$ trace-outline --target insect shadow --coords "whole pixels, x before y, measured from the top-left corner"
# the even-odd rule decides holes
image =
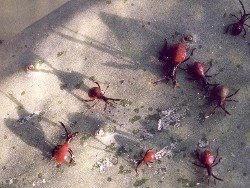
[[[11,118],[5,119],[4,121],[8,129],[10,130],[29,146],[37,148],[41,151],[43,156],[47,158],[49,157],[49,153],[52,149],[54,145],[47,140],[45,135],[41,124],[40,121],[44,121],[50,123],[50,124],[54,124],[53,122],[39,114],[31,113],[26,110],[23,105],[23,104],[18,101],[13,95],[4,93],[5,92],[0,91],[0,92],[8,98],[17,105],[16,110],[17,108],[17,113],[19,117],[19,119],[15,119]]]
[[[87,75],[86,77],[84,74],[74,71],[68,72],[60,70],[55,68],[48,62],[39,57],[37,57],[40,61],[41,59],[42,64],[46,64],[51,70],[43,69],[39,69],[34,71],[41,72],[55,75],[60,81],[61,82],[60,87],[61,89],[66,91],[77,99],[81,101],[84,101],[81,97],[73,92],[74,90],[79,89],[84,90],[82,91],[87,92],[89,88],[86,84],[84,84],[83,80],[87,79]]]

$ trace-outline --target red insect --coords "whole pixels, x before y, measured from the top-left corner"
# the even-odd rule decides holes
[[[163,78],[153,82],[155,84],[161,81],[165,80],[169,80],[171,77],[174,87],[178,86],[178,84],[176,80],[176,72],[179,67],[179,65],[185,62],[191,58],[189,57],[193,55],[193,52],[195,49],[196,48],[192,49],[190,56],[187,58],[187,51],[186,42],[190,42],[192,41],[192,37],[190,36],[185,36],[182,41],[176,44],[175,44],[169,48],[167,42],[165,44],[160,54],[159,60],[166,62],[165,68],[166,70],[166,74]]]
[[[195,80],[199,80],[197,81],[201,82],[202,86],[205,90],[207,93],[209,86],[213,86],[217,84],[210,84],[207,80],[208,77],[213,77],[209,75],[207,75],[207,73],[210,69],[212,66],[212,62],[210,62],[210,65],[208,69],[206,70],[205,71],[205,67],[203,63],[199,62],[194,62],[194,64],[192,65],[186,65],[188,66],[187,68],[187,72],[193,77],[188,79]]]
[[[107,98],[109,97],[104,96],[105,92],[108,88],[109,87],[108,85],[105,91],[103,91],[100,87],[100,86],[98,82],[93,82],[96,83],[98,87],[94,87],[90,89],[89,88],[88,95],[91,99],[87,100],[83,100],[86,102],[94,101],[94,100],[98,99],[98,100],[94,105],[90,106],[93,107],[97,104],[99,100],[103,100],[105,102],[105,106],[104,109],[105,111],[107,107],[107,103],[108,104],[112,105],[113,104],[109,102],[109,100],[112,101],[119,101],[122,99]]]
[[[139,167],[144,163],[148,165],[148,163],[153,163],[153,162],[155,159],[155,154],[156,154],[154,150],[152,149],[148,149],[150,150],[147,150],[142,159],[137,161],[136,164],[137,162],[136,170],[135,168],[137,175],[138,173],[137,171]]]
[[[66,138],[65,142],[61,145],[57,145],[53,150],[52,153],[52,157],[55,158],[57,164],[59,165],[62,164],[67,158],[69,154],[70,159],[69,163],[72,163],[74,158],[73,152],[69,147],[70,141],[71,141],[73,137],[77,136],[78,132],[71,133],[66,129],[65,125],[61,122],[59,122],[63,127],[66,133]]]
[[[225,105],[226,101],[233,101],[237,102],[238,101],[234,100],[229,99],[229,98],[238,93],[239,89],[234,93],[230,95],[229,94],[229,88],[226,86],[222,85],[218,85],[214,87],[211,93],[211,95],[210,99],[217,101],[217,105],[214,108],[209,114],[204,117],[206,119],[208,118],[216,112],[216,109],[220,107],[221,108],[226,112],[226,114],[230,115],[230,113],[225,109]]]
[[[194,163],[193,164],[200,167],[207,169],[208,177],[208,183],[209,185],[210,178],[211,176],[215,178],[214,181],[215,183],[215,179],[220,180],[218,181],[223,181],[223,179],[219,178],[213,174],[212,169],[215,166],[220,163],[221,157],[216,161],[218,154],[219,149],[218,147],[217,152],[215,157],[214,155],[211,151],[207,150],[206,150],[202,152],[198,150],[196,150],[197,159],[199,160],[200,164]]]
[[[243,15],[241,11],[240,12],[241,14],[241,18],[239,18],[236,16],[232,14],[230,15],[233,16],[236,18],[237,18],[238,22],[228,25],[227,29],[226,29],[225,33],[227,33],[230,27],[232,27],[231,30],[231,34],[235,36],[239,35],[242,31],[243,30],[244,30],[244,34],[243,37],[245,37],[246,33],[246,31],[244,27],[245,26],[250,27],[249,25],[245,24],[246,20],[250,18],[250,13],[248,14],[247,15],[243,4],[241,0],[239,0],[239,1],[241,5],[243,10]]]

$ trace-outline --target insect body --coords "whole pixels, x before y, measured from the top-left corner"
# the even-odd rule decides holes
[[[155,154],[156,154],[154,150],[152,149],[148,149],[150,150],[147,150],[142,159],[137,161],[137,163],[136,170],[135,168],[137,175],[138,173],[137,171],[140,166],[144,163],[148,165],[148,163],[153,163],[153,162],[155,159]]]
[[[105,104],[104,110],[106,110],[107,106],[107,104],[108,104],[112,105],[113,104],[108,101],[118,101],[122,100],[120,99],[109,98],[105,96],[104,97],[105,91],[103,91],[100,87],[99,83],[97,82],[93,82],[96,83],[98,87],[94,87],[89,89],[88,94],[88,96],[92,99],[86,100],[84,100],[85,102],[89,102],[93,101],[97,99],[98,100],[102,100],[106,103]],[[96,102],[95,104],[90,107],[93,107],[98,103]],[[106,90],[107,90],[109,86],[107,86]]]
[[[188,65],[187,72],[193,77],[190,79],[199,81],[202,85],[202,86],[205,90],[207,93],[209,86],[215,85],[217,84],[210,84],[207,80],[208,77],[213,77],[208,75],[207,74],[207,73],[210,69],[212,67],[212,63],[210,63],[210,65],[208,69],[206,70],[205,71],[205,67],[203,63],[201,62],[194,62],[194,64],[192,65]]]
[[[189,57],[193,55],[193,52],[195,49],[196,48],[192,49],[190,56],[187,58],[187,48],[185,43],[190,41],[186,39],[185,40],[186,36],[183,40],[183,41],[173,45],[172,47],[168,48],[167,41],[165,44],[160,54],[159,60],[163,60],[167,65],[166,64],[165,68],[168,69],[165,76],[161,79],[157,80],[158,81],[152,82],[155,84],[159,82],[165,80],[169,80],[167,79],[171,78],[173,83],[174,87],[178,86],[178,84],[176,80],[176,72],[179,67],[179,65],[185,62],[191,58]]]
[[[193,164],[200,167],[207,169],[208,177],[208,183],[209,185],[209,181],[211,176],[220,181],[223,181],[223,179],[219,178],[213,174],[212,169],[215,166],[219,163],[222,158],[219,158],[217,162],[216,161],[216,160],[218,156],[218,152],[219,148],[218,147],[217,152],[215,157],[214,155],[211,151],[207,150],[206,150],[202,152],[198,150],[196,150],[196,154],[198,159],[200,163],[201,164],[193,163]]]
[[[217,101],[217,105],[214,108],[209,114],[205,116],[205,119],[208,118],[216,112],[216,109],[220,107],[221,108],[226,112],[226,114],[230,115],[230,113],[226,110],[225,105],[226,101],[233,101],[237,102],[234,100],[228,99],[231,97],[236,94],[239,90],[239,89],[233,94],[229,95],[229,88],[227,86],[221,85],[219,85],[214,87],[211,93],[211,97],[210,98],[216,101]]]
[[[245,24],[246,20],[250,18],[250,12],[248,15],[246,12],[243,4],[241,0],[239,0],[239,1],[241,5],[243,10],[243,15],[241,11],[240,14],[241,12],[241,18],[239,18],[236,16],[232,14],[231,15],[235,17],[238,21],[232,24],[228,25],[226,30],[225,32],[226,34],[229,30],[231,26],[231,34],[235,36],[239,35],[242,31],[243,29],[244,33],[243,37],[245,37],[246,33],[246,31],[244,27],[245,26],[250,27],[249,25]]]
[[[70,162],[68,163],[72,163],[73,161],[74,156],[72,151],[69,146],[70,142],[71,141],[73,137],[77,136],[78,132],[71,133],[66,129],[65,125],[61,122],[59,122],[64,129],[66,134],[66,138],[65,142],[61,145],[57,145],[53,150],[52,153],[52,157],[55,158],[57,164],[59,165],[62,164],[67,158],[69,154],[70,156]]]

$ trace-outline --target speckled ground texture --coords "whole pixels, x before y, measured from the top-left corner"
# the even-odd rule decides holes
[[[192,187],[207,187],[206,171],[192,164],[195,160],[191,153],[198,147],[209,142],[207,148],[214,151],[219,147],[219,154],[222,158],[221,163],[214,168],[214,173],[219,177],[224,178],[224,182],[210,182],[213,187],[242,188],[250,187],[250,148],[249,115],[250,109],[249,95],[250,85],[249,65],[250,55],[250,32],[248,28],[246,37],[223,34],[226,26],[235,21],[235,17],[230,17],[230,13],[239,15],[240,5],[237,0],[204,1],[200,0],[119,0],[103,1],[71,0],[22,31],[17,35],[4,41],[0,46],[0,99],[1,103],[0,138],[0,187],[44,187],[48,188],[63,187],[115,187],[167,187],[171,188]],[[173,89],[171,83],[160,83],[155,86],[150,83],[163,76],[163,64],[158,61],[158,54],[166,38],[169,44],[179,41],[181,35],[187,33],[192,34],[195,39],[193,47],[198,47],[189,63],[196,60],[206,63],[213,59],[213,66],[209,73],[218,75],[212,78],[211,81],[227,85],[232,93],[238,89],[239,93],[232,98],[239,102],[230,102],[225,105],[232,115],[225,115],[222,110],[204,121],[200,118],[212,108],[203,97],[197,83],[187,79],[188,75],[179,69],[177,77],[181,87]],[[50,157],[50,152],[54,146],[63,142],[63,130],[58,121],[64,122],[71,131],[80,131],[79,135],[72,140],[71,147],[75,154],[75,164],[70,166],[66,163],[58,168]],[[87,90],[95,85],[91,80],[97,80],[103,89],[110,83],[106,95],[111,97],[125,99],[104,111],[104,104],[101,100],[92,110],[82,99],[88,99]],[[152,148],[156,151],[162,150],[166,146],[168,152],[149,167],[143,165],[139,170],[139,176],[135,174],[133,160],[140,159],[140,152]],[[174,119],[160,131],[158,129],[159,111],[173,111]],[[33,63],[38,70],[28,73],[24,71],[25,67]],[[246,11],[250,12],[250,1],[244,0]],[[91,136],[101,128],[105,133],[95,136]]]

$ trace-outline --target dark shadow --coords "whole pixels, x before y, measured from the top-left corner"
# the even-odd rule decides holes
[[[203,131],[197,127],[198,122],[189,126],[190,125],[186,122],[190,122],[190,118],[194,122],[194,116],[192,117],[190,113],[190,110],[185,101],[182,102],[178,101],[178,102],[173,100],[169,106],[163,109],[158,109],[151,112],[142,119],[138,121],[141,127],[139,131],[135,136],[141,138],[141,133],[149,133],[151,136],[142,140],[141,142],[149,143],[154,146],[155,151],[159,151],[165,147],[167,147],[171,150],[172,156],[163,156],[159,161],[165,162],[169,157],[171,161],[168,161],[168,163],[172,163],[174,165],[176,162],[181,164],[184,160],[186,165],[182,167],[194,174],[194,173],[190,168],[192,165],[192,161],[190,157],[190,153],[197,147],[198,140],[197,139],[197,135],[202,135]],[[169,119],[169,125],[162,130],[158,130],[158,121],[161,117],[160,118],[159,112],[163,111],[169,109],[177,111],[175,113],[170,115],[171,116],[180,117],[178,118]],[[188,139],[186,139],[186,135],[191,133],[194,136],[188,136]],[[188,129],[188,133],[184,134],[183,135],[183,131],[187,131]],[[174,147],[169,147],[174,144]],[[176,119],[178,119],[176,123]]]
[[[53,122],[39,114],[29,113],[24,107],[13,95],[7,94],[1,91],[0,92],[8,98],[14,103],[17,105],[16,110],[17,108],[17,113],[19,117],[19,119],[15,119],[9,118],[4,121],[8,129],[9,129],[16,135],[24,142],[29,145],[29,146],[38,148],[43,154],[44,157],[49,157],[51,151],[54,145],[47,140],[40,122],[43,121],[48,122],[46,123],[54,124]],[[30,119],[26,120],[27,117],[30,117]]]
[[[4,64],[0,64],[1,73],[0,78],[2,80],[10,76],[20,70],[23,70],[25,66],[23,65],[27,62],[23,58],[30,58],[26,53],[33,49],[42,39],[47,38],[48,35],[54,31],[52,30],[62,26],[66,23],[70,21],[77,13],[87,11],[91,7],[104,1],[100,0],[70,0],[52,12],[42,18],[23,30],[20,34],[16,35],[10,42],[10,44],[7,42],[2,44],[0,48],[2,52],[13,50],[13,54],[9,53],[1,53],[1,59],[9,62]],[[13,60],[9,60],[11,55],[12,55]],[[24,40],[28,38],[30,40]],[[14,47],[10,46],[14,44]]]
[[[119,59],[122,59],[125,57],[123,52],[122,51],[118,49],[101,42],[98,41],[92,38],[81,34],[77,32],[72,30],[72,29],[66,27],[62,27],[69,32],[70,32],[75,35],[77,34],[78,35],[82,38],[80,39],[78,39],[69,35],[65,34],[61,32],[55,31],[53,32],[64,38],[73,42],[84,45],[92,47],[102,52],[107,53]],[[131,63],[133,63],[128,59],[124,59],[125,60]]]
[[[177,42],[179,42],[185,33],[173,32],[175,26],[174,24],[172,28],[160,21],[155,21],[152,23],[138,20],[131,18],[120,17],[120,16],[103,12],[101,12],[100,16],[103,22],[108,26],[110,30],[115,36],[119,41],[120,47],[124,57],[128,59],[129,57],[130,62],[123,64],[109,61],[104,64],[106,66],[123,70],[125,69],[134,70],[142,70],[151,73],[156,76],[152,82],[163,78],[164,76],[171,77],[172,73],[173,67],[172,63],[161,61],[159,59],[159,54],[166,42],[166,39],[169,46]],[[165,78],[164,82],[168,82],[169,80]],[[189,51],[193,47],[187,47]]]
[[[93,114],[88,115],[88,116],[83,113],[73,113],[68,115],[69,117],[69,121],[75,123],[72,126],[72,128],[79,131],[79,132],[86,133],[93,135],[94,135],[95,132],[102,127],[105,121],[106,120],[100,119]]]
[[[247,65],[245,64],[237,64],[237,62],[233,62],[231,59],[227,58],[228,59],[224,59],[224,61],[220,60],[216,61],[213,66],[214,66],[217,72],[219,72],[219,74],[212,80],[215,80],[216,83],[221,83],[228,86],[230,89],[231,91],[233,87],[238,87],[234,89],[240,89],[241,87],[245,87],[250,85],[250,82]]]
[[[115,135],[114,138],[117,144],[118,145],[116,149],[115,154],[118,157],[120,157],[128,163],[131,167],[132,173],[135,173],[135,167],[136,165],[134,161],[140,159],[141,159],[141,153],[145,152],[148,149],[146,148],[142,148],[142,147],[139,140],[135,139],[133,134],[130,134],[126,132],[117,130]]]
[[[89,147],[93,147],[95,149],[104,151],[111,154],[111,153],[115,156],[120,157],[131,165],[134,165],[133,161],[136,157],[134,156],[140,157],[139,155],[143,148],[140,148],[140,144],[139,140],[134,139],[134,135],[130,134],[130,133],[119,130],[118,126],[120,125],[116,124],[116,126],[114,138],[116,142],[116,150],[109,150],[108,148],[109,146],[104,143],[100,140],[98,138],[94,137],[95,133],[102,128],[107,131],[107,127],[103,127],[109,120],[105,119],[105,117],[101,116],[102,117],[97,117],[89,111],[89,114],[87,115],[83,113],[77,113],[69,114],[69,122],[73,122],[71,126],[72,129],[77,130],[83,134],[88,134],[99,143],[103,146],[106,148],[104,148],[99,146],[95,144],[91,146],[89,144]]]
[[[119,49],[107,44],[101,42],[72,30],[72,29],[65,27],[63,28],[68,32],[75,36],[76,34],[80,37],[78,38],[73,37],[68,34],[65,34],[61,32],[53,31],[62,37],[71,41],[84,45],[92,47],[104,53],[107,53],[118,59],[121,59],[126,62],[126,64],[122,64],[115,62],[107,62],[103,64],[103,65],[120,69],[125,69],[136,70],[140,69],[145,71],[149,71],[148,70],[154,74],[158,75],[161,68],[160,64],[155,56],[158,56],[158,52],[164,43],[164,37],[159,35],[157,31],[149,30],[142,26],[148,23],[145,22],[136,20],[136,19],[123,18],[113,14],[101,13],[100,16],[103,21],[117,37],[119,41],[120,47]],[[142,41],[148,41],[148,45],[142,47]],[[160,46],[158,45],[162,40],[162,44]],[[133,30],[129,28],[135,29]]]
[[[81,73],[75,71],[67,72],[59,70],[53,67],[52,66],[50,63],[46,62],[44,63],[49,66],[52,70],[53,71],[43,70],[44,69],[39,70],[39,71],[51,74],[53,74],[58,77],[58,78],[61,82],[61,89],[65,90],[69,92],[71,92],[76,89],[82,89],[86,92],[89,88],[84,84],[83,85],[83,80],[87,78],[86,76]]]
[[[150,22],[142,21],[130,18],[121,17],[117,15],[101,12],[100,16],[103,22],[108,26],[110,30],[115,36],[119,40],[119,44],[120,48],[123,53],[124,58],[130,59],[130,62],[126,64],[119,64],[115,62],[107,62],[103,65],[123,70],[125,69],[136,70],[142,70],[151,72],[155,75],[159,75],[159,72],[162,68],[159,63],[157,59],[158,57],[158,53],[164,43],[164,38],[168,32],[163,34],[158,32],[154,26],[150,25]],[[159,22],[154,25],[161,25]],[[145,41],[147,41],[146,46]]]
[[[31,53],[29,61],[30,59],[34,60],[31,62],[39,60],[40,63],[41,61],[41,65],[44,64],[45,64],[52,70],[43,69],[39,69],[33,71],[36,72],[41,72],[55,75],[60,81],[61,82],[60,87],[61,89],[66,91],[77,99],[81,101],[83,101],[83,98],[74,93],[73,91],[77,89],[81,89],[82,91],[87,92],[89,88],[84,84],[84,80],[88,78],[83,74],[75,71],[68,72],[57,69],[53,67],[50,63],[38,56],[32,53]]]
[[[81,136],[80,134],[80,139],[82,143],[90,138],[92,138],[106,148],[107,148],[107,145],[97,138],[95,136],[96,133],[103,127],[105,120],[94,116],[94,114],[86,115],[83,113],[75,113],[67,115],[69,116],[69,121],[74,123],[71,124],[72,129],[77,130],[83,135]],[[97,146],[93,145],[95,146],[89,146],[92,147],[98,150],[103,150],[107,152],[111,152],[106,149],[100,148],[102,147]]]

